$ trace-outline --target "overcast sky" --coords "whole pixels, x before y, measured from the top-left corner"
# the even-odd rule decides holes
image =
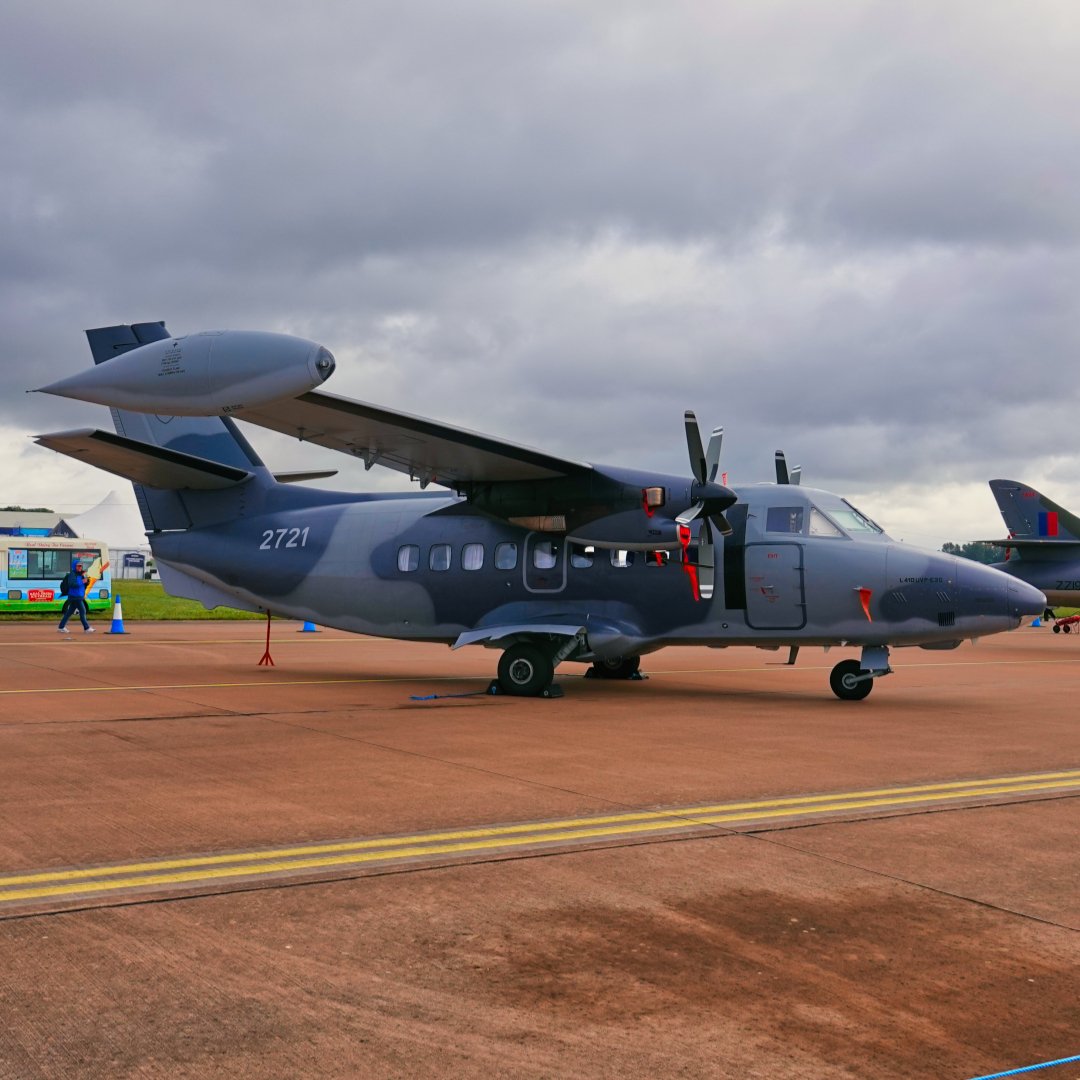
[[[339,359],[329,390],[507,437],[574,458],[684,472],[683,408],[726,428],[724,465],[733,483],[772,479],[772,452],[783,447],[809,483],[850,496],[895,536],[930,547],[1004,532],[986,481],[995,476],[1026,480],[1080,513],[1077,432],[1080,338],[1080,10],[1073,0],[884,2],[422,0],[285,3],[7,2],[0,17],[0,328],[0,501],[78,512],[124,482],[30,444],[29,434],[110,423],[105,409],[23,392],[89,364],[84,328],[164,318],[173,334],[220,328],[283,330],[322,341]],[[275,469],[342,466],[341,486],[401,487],[403,478],[256,431],[251,438]]]

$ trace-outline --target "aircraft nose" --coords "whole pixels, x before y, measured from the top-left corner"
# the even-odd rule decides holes
[[[1046,605],[1045,598],[1041,592],[1029,584],[997,569],[964,559],[957,559],[957,573],[966,612],[973,615],[1004,615],[1010,619],[1020,620],[1025,615],[1041,614]]]
[[[1041,615],[1047,607],[1047,601],[1045,595],[1039,590],[1026,582],[1014,578],[1010,578],[1007,595],[1010,613],[1014,614],[1018,617]]]

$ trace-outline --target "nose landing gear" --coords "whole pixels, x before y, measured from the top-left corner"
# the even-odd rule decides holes
[[[889,651],[887,646],[864,647],[860,661],[844,660],[835,665],[830,675],[830,688],[839,699],[855,701],[865,699],[871,691],[874,679],[890,674],[892,670],[888,663]]]

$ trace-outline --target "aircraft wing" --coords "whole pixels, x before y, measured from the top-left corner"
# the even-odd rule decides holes
[[[369,468],[374,463],[405,473],[420,481],[422,486],[433,482],[453,489],[464,483],[541,480],[589,473],[592,467],[585,463],[558,458],[541,451],[412,415],[321,392],[309,391],[296,397],[234,412],[236,418],[362,459]]]

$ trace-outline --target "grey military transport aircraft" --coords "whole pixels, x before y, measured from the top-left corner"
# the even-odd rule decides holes
[[[1007,561],[995,564],[996,568],[1043,591],[1049,605],[1080,606],[1080,519],[1028,485],[1014,481],[999,479],[990,481],[990,486],[1010,535],[1006,539],[983,541],[1007,549]]]
[[[1045,597],[1032,585],[972,562],[895,543],[868,517],[837,495],[803,487],[778,452],[775,483],[730,488],[718,481],[722,429],[703,444],[693,412],[685,413],[688,477],[569,460],[495,438],[316,390],[335,370],[334,356],[315,342],[267,332],[219,331],[172,337],[160,321],[89,330],[94,367],[42,388],[44,392],[110,406],[116,432],[86,429],[37,436],[37,443],[131,480],[166,590],[204,603],[274,613],[363,634],[502,649],[492,692],[554,697],[553,672],[564,661],[590,664],[589,675],[637,678],[641,655],[674,645],[787,647],[793,664],[802,645],[861,647],[860,659],[844,659],[832,669],[830,686],[841,699],[864,699],[877,678],[890,673],[890,646],[952,649],[964,640],[1017,627],[1022,616],[1043,611]],[[333,473],[271,473],[236,426],[240,419],[407,474],[422,490],[405,493],[346,493],[295,486]]]

